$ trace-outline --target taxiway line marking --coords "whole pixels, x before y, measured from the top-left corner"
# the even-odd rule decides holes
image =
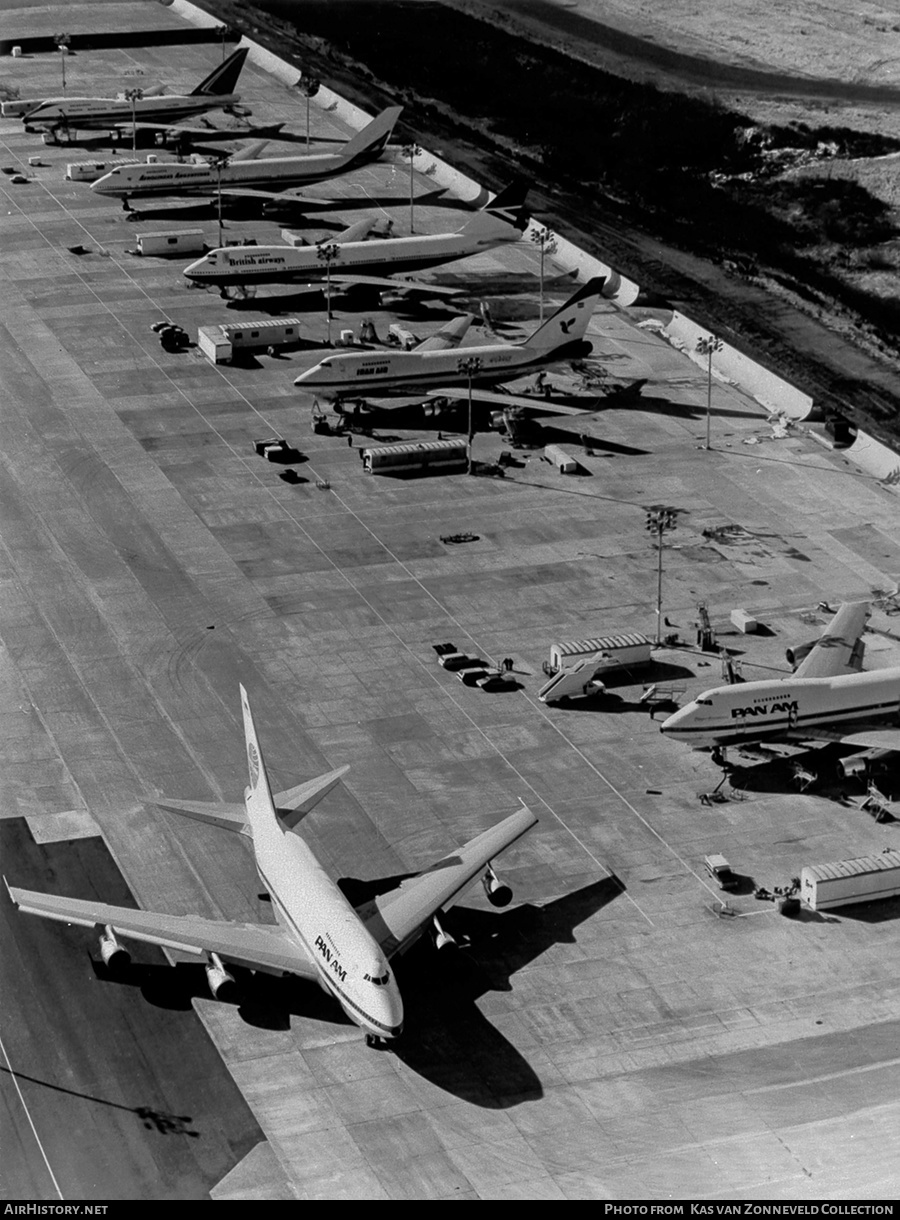
[[[57,1195],[61,1200],[65,1198],[50,1164],[46,1151],[39,1136],[34,1122],[18,1082],[16,1073],[12,1066],[4,1044],[0,1036],[0,1049],[21,1104]]]

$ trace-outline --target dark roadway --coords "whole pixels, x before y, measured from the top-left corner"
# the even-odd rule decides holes
[[[96,939],[88,930],[17,913],[4,888],[0,900],[0,1033],[0,1146],[4,1150],[0,1197],[7,1199],[200,1199],[264,1137],[192,1007],[173,1010],[154,1006],[136,989],[98,980],[91,959],[100,960]],[[132,906],[134,900],[100,837],[37,846],[23,818],[0,821],[0,858],[9,883]],[[133,947],[136,961],[166,964],[161,951],[142,945]]]

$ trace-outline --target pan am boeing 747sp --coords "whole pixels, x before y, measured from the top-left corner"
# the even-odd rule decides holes
[[[248,47],[237,50],[226,60],[215,68],[189,95],[169,95],[153,93],[133,100],[75,97],[46,99],[22,117],[27,130],[71,131],[115,128],[134,120],[139,124],[158,123],[163,127],[211,110],[229,108],[241,99],[233,91],[248,53]]]
[[[508,187],[491,200],[456,232],[432,235],[340,242],[328,269],[332,283],[385,285],[386,281],[369,277],[409,273],[451,262],[503,245],[519,241],[527,225],[524,189]],[[304,282],[325,279],[326,271],[318,245],[303,247],[254,245],[215,249],[183,270],[185,277],[196,283],[223,286],[299,281]]]
[[[338,1001],[350,1020],[366,1032],[370,1045],[396,1038],[403,1028],[403,1002],[389,963],[432,925],[439,948],[450,940],[438,924],[438,914],[450,908],[479,877],[493,906],[506,906],[513,894],[495,875],[490,862],[536,824],[537,819],[525,806],[419,874],[354,909],[296,830],[298,822],[342,779],[346,766],[311,780],[285,792],[272,794],[245,688],[240,687],[249,781],[243,806],[202,802],[160,800],[163,808],[240,833],[250,839],[258,873],[271,898],[278,925],[218,921],[197,917],[160,914],[6,886],[13,902],[21,911],[64,922],[101,929],[100,950],[106,964],[127,953],[118,943],[117,934],[207,959],[206,974],[213,995],[233,979],[224,966],[226,962],[276,975],[294,975],[315,981]]]
[[[388,351],[330,355],[295,379],[295,386],[331,399],[369,395],[403,395],[432,388],[467,384],[470,378],[475,383],[503,382],[517,378],[536,368],[561,361],[581,358],[593,350],[584,335],[605,282],[598,276],[583,286],[523,343],[460,347],[454,352],[428,350]]]
[[[788,653],[788,660],[797,666],[792,674],[786,678],[733,684],[708,690],[667,718],[660,727],[664,734],[698,748],[712,747],[720,753],[725,746],[776,740],[799,743],[821,740],[855,746],[868,751],[868,758],[900,750],[900,728],[884,725],[884,720],[896,720],[900,711],[900,667],[862,672],[864,645],[861,637],[870,613],[869,602],[842,604],[822,636],[812,644]]]
[[[129,196],[177,196],[201,193],[215,195],[221,187],[222,196],[266,200],[290,198],[292,187],[313,184],[345,174],[378,159],[386,146],[403,107],[393,107],[385,110],[336,152],[280,157],[239,160],[233,159],[217,168],[215,164],[205,161],[198,163],[163,162],[119,166],[90,185],[97,194],[121,197],[125,206]]]

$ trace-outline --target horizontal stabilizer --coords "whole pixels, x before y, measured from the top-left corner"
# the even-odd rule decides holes
[[[252,837],[252,832],[242,804],[215,802],[188,801],[165,798],[151,802],[162,809],[180,814],[187,817]]]
[[[348,764],[335,770],[274,795],[273,800],[280,818],[288,828],[293,829],[305,815],[313,809],[317,803],[333,789],[350,768]]]

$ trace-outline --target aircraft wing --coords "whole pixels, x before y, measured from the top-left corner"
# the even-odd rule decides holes
[[[480,876],[492,860],[528,831],[539,819],[525,806],[419,874],[402,882],[394,889],[379,896],[359,909],[358,914],[389,958],[410,945],[437,912],[449,909]]]
[[[860,749],[874,749],[889,752],[896,751],[900,754],[900,729],[887,727],[882,724],[860,728],[857,721],[854,731],[848,733],[833,729],[817,727],[803,730],[789,736],[799,741],[821,740],[856,747]]]
[[[392,289],[398,292],[417,293],[434,297],[450,297],[459,295],[462,290],[458,288],[447,287],[421,281],[383,277],[333,273],[330,278],[333,284],[357,285]]]
[[[473,399],[479,402],[502,407],[521,407],[535,412],[534,421],[552,423],[556,426],[565,426],[560,417],[591,418],[597,414],[595,409],[598,399],[593,399],[582,406],[558,403],[545,399],[539,395],[521,395],[492,391],[479,387],[473,387]],[[466,388],[458,388],[428,390],[429,397],[445,397],[454,400],[467,400],[468,392]]]
[[[420,352],[432,350],[446,350],[458,347],[475,317],[470,314],[454,319],[444,327],[422,341],[414,350]]]
[[[333,201],[315,197],[305,197],[300,193],[287,189],[281,191],[247,187],[226,187],[222,188],[222,196],[226,197],[256,199],[261,201],[303,204],[312,204],[322,207],[331,206]],[[215,193],[215,186],[209,189]]]
[[[69,924],[101,928],[107,925],[121,936],[202,957],[213,951],[231,963],[278,973],[286,972],[309,978],[318,978],[316,967],[300,945],[295,942],[278,926],[210,920],[195,916],[177,916],[121,907],[10,887],[6,885],[13,904],[22,911]]]
[[[797,678],[814,678],[831,677],[859,671],[861,658],[860,640],[871,612],[871,606],[869,602],[843,603],[823,634],[814,644],[795,670],[793,676]]]

